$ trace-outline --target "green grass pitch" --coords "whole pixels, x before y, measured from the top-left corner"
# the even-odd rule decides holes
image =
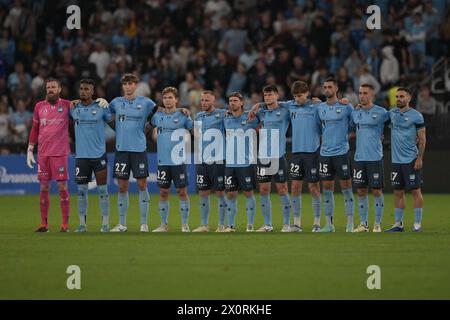
[[[238,220],[238,232],[231,234],[181,234],[180,229],[181,220],[177,198],[171,195],[169,224],[172,230],[166,234],[139,234],[139,216],[136,196],[130,196],[130,207],[128,215],[129,232],[122,234],[101,234],[97,194],[90,193],[88,224],[89,232],[84,234],[58,232],[61,221],[58,198],[52,195],[49,217],[50,233],[38,234],[33,232],[39,221],[39,207],[38,196],[0,196],[1,210],[0,237],[0,299],[318,299],[450,299],[450,196],[425,194],[423,233],[412,233],[413,214],[411,196],[407,195],[406,230],[403,234],[346,234],[341,194],[336,194],[336,234],[314,234],[310,232],[312,223],[311,203],[309,194],[303,195],[303,234],[281,234],[281,213],[278,196],[272,195],[275,232],[268,234],[245,233],[246,217],[243,198],[239,198]],[[378,265],[381,269],[381,290],[369,290],[365,284],[369,276],[366,272],[368,265]],[[68,290],[66,268],[70,265],[78,265],[81,269],[81,290]],[[393,203],[391,195],[386,195],[383,230],[393,223]],[[199,225],[198,197],[191,195],[190,230]],[[153,230],[160,222],[156,195],[151,195],[150,226]],[[78,222],[76,196],[71,194],[71,230],[75,229]],[[116,197],[111,195],[111,226],[118,221]],[[214,231],[217,224],[216,200],[212,197],[212,214],[210,224]],[[262,218],[258,209],[256,227],[261,226]],[[373,222],[373,207],[370,212],[371,227]]]

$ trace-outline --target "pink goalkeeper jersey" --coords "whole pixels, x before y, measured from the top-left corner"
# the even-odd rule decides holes
[[[39,130],[38,139],[38,153],[42,156],[67,156],[70,152],[68,127],[69,125],[69,121],[70,101],[59,98],[55,105],[51,105],[48,101],[44,100],[37,103],[34,110],[33,124],[38,126]]]

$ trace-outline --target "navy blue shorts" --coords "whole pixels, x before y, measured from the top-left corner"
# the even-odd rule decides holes
[[[327,181],[334,180],[336,174],[340,180],[346,180],[351,178],[351,171],[349,154],[347,153],[343,155],[333,156],[319,156],[319,169],[320,179]]]
[[[379,189],[383,188],[384,184],[384,174],[383,159],[378,161],[355,161],[353,168],[353,186],[357,188],[368,188]]]
[[[252,165],[247,167],[225,167],[225,190],[229,192],[232,191],[236,191],[240,190],[245,191],[252,191],[256,189],[256,181],[255,177],[254,166]]]
[[[319,152],[307,153],[300,153],[293,153],[290,166],[290,174],[291,180],[295,180],[299,181],[304,180],[310,183],[314,183],[319,181]]]
[[[168,166],[158,166],[157,177],[157,183],[158,187],[167,189],[171,187],[172,180],[176,188],[183,188],[188,186],[188,180],[186,167],[185,163],[180,165]]]
[[[203,163],[196,165],[196,183],[198,190],[204,191],[206,190],[221,191],[225,190],[224,178],[225,174],[225,164],[207,164]]]
[[[75,174],[75,182],[78,184],[86,184],[90,182],[92,177],[92,173],[100,171],[107,169],[107,159],[106,154],[99,158],[77,158],[75,162],[76,171]]]
[[[392,187],[397,190],[401,190],[405,189],[410,190],[421,188],[423,184],[423,174],[422,169],[416,171],[414,168],[415,159],[413,162],[406,164],[400,164],[392,163],[391,174],[391,179]]]
[[[288,177],[287,162],[285,156],[278,159],[278,167],[275,173],[272,174],[268,173],[269,167],[271,167],[272,162],[265,164],[261,163],[258,159],[257,170],[257,179],[259,183],[264,183],[271,182],[273,178],[276,183],[284,183],[288,181]]]
[[[134,178],[144,178],[148,177],[148,161],[146,152],[136,152],[116,151],[115,155],[114,164],[114,171],[113,176],[119,179],[123,179],[128,180],[130,176],[130,172],[132,172]]]

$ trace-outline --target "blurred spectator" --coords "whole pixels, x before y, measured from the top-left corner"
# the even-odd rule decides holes
[[[425,115],[432,115],[436,114],[438,107],[438,103],[435,99],[435,98],[431,96],[431,94],[430,90],[428,86],[422,86],[420,89],[416,105],[416,110],[420,112]]]
[[[5,28],[2,31],[0,41],[0,51],[3,57],[4,65],[7,70],[11,69],[14,65],[15,61],[15,54],[16,48],[15,41],[11,38],[9,29]]]
[[[10,142],[10,134],[11,136],[10,129],[10,116],[8,108],[8,105],[6,104],[2,101],[0,101],[0,144],[5,144]]]
[[[227,56],[225,52],[221,51],[220,50],[217,54],[217,58],[216,62],[212,67],[210,71],[211,71],[209,77],[209,82],[213,82],[216,78],[218,80],[222,88],[227,88],[229,80],[231,76],[232,71],[232,67],[227,62]]]
[[[255,63],[258,58],[258,54],[254,49],[251,43],[247,42],[245,46],[245,50],[239,57],[239,58],[238,62],[244,65],[247,70],[248,70],[252,69],[255,64]]]
[[[206,16],[211,17],[212,24],[211,27],[212,30],[218,30],[220,27],[220,21],[223,16],[226,16],[231,13],[232,10],[227,1],[223,0],[208,0],[205,6],[204,12]]]
[[[347,70],[345,67],[341,67],[338,71],[337,75],[338,87],[341,92],[347,92],[349,87],[353,90],[354,86],[354,84],[351,78],[349,78]]]
[[[414,16],[414,22],[412,26],[410,31],[406,35],[406,40],[410,43],[409,47],[410,57],[410,69],[417,71],[423,66],[425,57],[425,48],[426,30],[425,26],[422,21],[421,13],[416,13]]]
[[[27,86],[31,86],[31,76],[27,73],[25,71],[23,63],[19,61],[15,65],[15,71],[9,75],[8,79],[7,84],[8,89],[12,92],[18,88],[22,77],[23,79],[24,77]]]
[[[31,129],[32,121],[33,116],[32,113],[26,110],[26,105],[24,100],[17,100],[16,111],[12,113],[10,121],[11,125],[12,138],[13,142],[21,144],[25,144],[28,140],[29,130]]]
[[[118,3],[117,7],[118,8],[114,11],[113,16],[116,26],[123,27],[124,27],[126,23],[131,17],[133,13],[127,6],[127,1],[125,0],[118,0],[117,3]]]
[[[355,91],[358,90],[360,85],[363,84],[368,84],[373,85],[375,97],[379,92],[381,88],[381,87],[379,83],[375,77],[370,73],[370,66],[368,65],[363,65],[360,70],[360,73],[357,86],[354,87]]]
[[[387,46],[382,49],[383,60],[382,60],[380,70],[380,77],[381,83],[385,89],[390,86],[396,83],[399,79],[399,64],[397,60],[394,55],[393,46]]]
[[[189,94],[191,90],[194,90],[196,83],[196,81],[193,73],[192,72],[188,72],[187,71],[185,80],[180,84],[179,89],[179,97],[180,105],[185,106],[189,105],[190,103],[190,94]]]
[[[101,80],[105,77],[108,66],[110,62],[110,54],[106,51],[103,43],[99,40],[95,42],[95,51],[90,54],[89,58],[89,62],[95,64],[96,68],[97,75]]]
[[[236,70],[233,72],[228,85],[226,93],[228,95],[232,93],[233,92],[243,92],[247,83],[247,81],[246,68],[244,64],[238,63]]]
[[[231,23],[231,29],[225,32],[220,45],[221,49],[227,52],[230,57],[236,59],[243,53],[245,49],[245,45],[247,41],[247,31],[240,28],[238,20],[233,19]]]

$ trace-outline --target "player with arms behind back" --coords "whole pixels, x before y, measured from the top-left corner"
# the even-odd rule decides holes
[[[426,140],[425,127],[424,120],[422,114],[410,106],[411,94],[407,88],[398,88],[396,94],[397,106],[390,111],[391,131],[392,165],[391,180],[394,191],[394,206],[395,224],[386,232],[400,232],[404,231],[403,221],[405,206],[405,190],[411,190],[414,203],[414,222],[413,231],[417,232],[421,231],[421,227],[423,210],[423,199],[421,188],[423,182],[422,171]],[[418,138],[418,146],[416,141]]]

